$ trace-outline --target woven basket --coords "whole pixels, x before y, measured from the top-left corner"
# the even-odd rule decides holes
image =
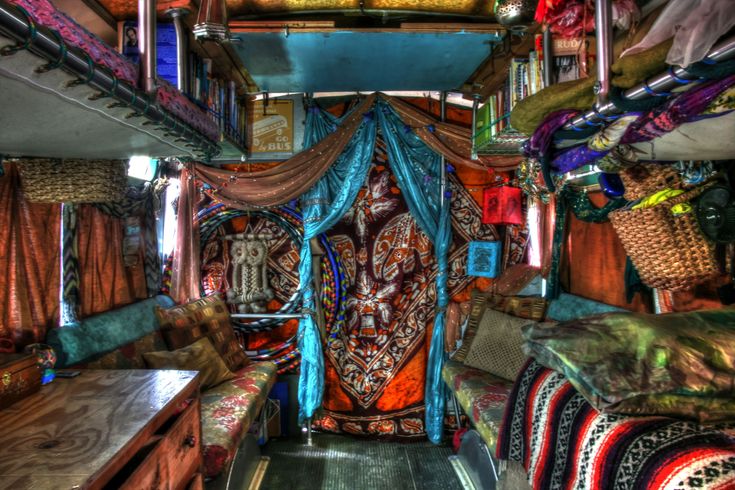
[[[127,185],[127,162],[120,160],[83,160],[69,159],[65,160],[43,159],[25,159],[17,161],[20,172],[22,188],[26,196],[31,202],[52,203],[84,203],[111,202],[121,200],[124,196]]]
[[[629,201],[635,201],[661,190],[668,188],[675,189],[680,189],[682,185],[682,181],[678,172],[672,165],[652,164],[639,164],[626,169],[620,173],[620,177],[623,182],[625,189],[624,198]]]
[[[706,185],[692,190],[650,208],[634,210],[621,209],[610,213],[609,218],[625,249],[639,273],[643,282],[651,287],[672,291],[688,290],[720,273],[715,256],[715,245],[707,240],[701,232],[693,211],[676,217],[670,212],[673,206],[693,199],[710,185]]]

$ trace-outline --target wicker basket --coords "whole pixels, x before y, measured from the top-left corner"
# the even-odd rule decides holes
[[[682,188],[682,183],[679,173],[672,165],[654,164],[639,164],[620,172],[620,176],[625,188],[624,198],[629,201],[635,201],[656,192],[667,188],[678,189]]]
[[[31,202],[54,203],[84,203],[111,202],[121,200],[124,196],[127,185],[127,162],[120,160],[85,160],[69,159],[65,160],[43,159],[25,159],[17,161],[20,172],[22,188],[26,196]]]
[[[673,206],[693,199],[710,185],[706,185],[692,190],[650,208],[634,210],[621,209],[610,213],[609,218],[625,249],[639,273],[642,280],[647,286],[673,291],[690,289],[718,274],[719,270],[715,255],[715,245],[707,240],[701,232],[693,211],[676,217],[670,212]]]

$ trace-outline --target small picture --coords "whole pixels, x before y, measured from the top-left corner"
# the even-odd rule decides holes
[[[136,48],[137,50],[138,44],[138,36],[137,27],[130,25],[126,25],[124,32],[124,48]]]
[[[470,242],[468,251],[467,274],[471,276],[478,276],[491,278],[495,278],[499,274],[500,262],[501,242],[495,241],[490,242]]]

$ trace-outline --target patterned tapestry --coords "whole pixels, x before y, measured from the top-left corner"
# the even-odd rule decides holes
[[[316,424],[324,430],[361,435],[412,438],[424,437],[424,384],[431,326],[434,318],[436,269],[432,245],[411,217],[388,165],[383,141],[378,138],[374,164],[354,206],[328,235],[340,252],[348,278],[348,304],[346,325],[340,335],[326,350],[326,381],[323,416]],[[455,295],[467,287],[473,278],[466,276],[467,249],[469,240],[498,240],[494,227],[481,224],[481,209],[454,177],[450,176],[453,195],[451,201],[454,241],[450,254],[449,295]]]

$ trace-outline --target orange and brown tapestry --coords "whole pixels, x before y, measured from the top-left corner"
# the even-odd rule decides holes
[[[427,358],[436,302],[435,281],[437,272],[432,244],[411,216],[388,164],[383,142],[379,137],[372,167],[366,183],[352,208],[327,235],[339,251],[347,276],[347,322],[337,339],[326,348],[326,381],[323,417],[316,423],[321,429],[358,435],[396,437],[424,437],[424,389]],[[498,238],[494,227],[482,224],[480,207],[452,175],[452,210],[454,242],[450,254],[450,296],[462,292],[473,280],[466,275],[467,248],[469,240],[494,240]]]

